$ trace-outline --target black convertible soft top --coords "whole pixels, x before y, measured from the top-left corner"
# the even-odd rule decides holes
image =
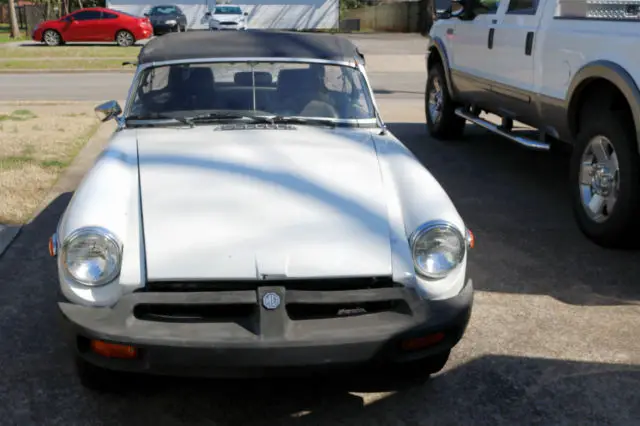
[[[332,34],[261,30],[231,31],[194,31],[183,33],[170,33],[150,40],[141,50],[138,57],[138,64],[163,61],[216,58],[296,58],[350,61],[357,57],[364,58],[355,45],[347,38]]]

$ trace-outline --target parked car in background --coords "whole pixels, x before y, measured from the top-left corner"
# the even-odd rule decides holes
[[[239,6],[229,5],[217,5],[210,14],[209,28],[212,30],[248,30],[248,25],[247,21],[248,13],[243,11]]]
[[[174,5],[160,5],[152,7],[145,15],[145,16],[149,18],[152,25],[154,35],[159,35],[171,32],[183,32],[187,30],[187,20],[186,16],[178,6]]]
[[[149,38],[153,33],[152,25],[147,17],[137,17],[123,12],[105,8],[85,8],[55,20],[50,20],[42,22],[36,26],[32,33],[32,40],[42,42],[50,46],[62,45],[67,42],[115,42],[121,46],[132,46],[136,41]]]
[[[305,373],[331,366],[352,369],[357,365],[423,379],[442,369],[465,332],[472,310],[473,286],[466,262],[475,241],[449,196],[435,178],[383,122],[357,48],[350,40],[335,35],[268,31],[194,31],[155,38],[142,48],[124,111],[112,100],[95,108],[104,121],[115,119],[119,125],[101,156],[85,176],[63,214],[49,244],[50,255],[57,257],[59,288],[58,304],[81,382],[91,388],[127,389],[116,371],[193,376],[248,376],[282,372],[285,367]]]

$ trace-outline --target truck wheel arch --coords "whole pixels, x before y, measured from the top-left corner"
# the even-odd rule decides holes
[[[578,120],[582,105],[589,92],[589,88],[602,83],[608,83],[617,89],[626,102],[631,114],[640,151],[640,91],[632,77],[624,68],[617,64],[609,61],[602,60],[590,63],[582,67],[575,75],[569,87],[566,104],[567,106],[568,122],[569,128],[573,137],[577,135],[579,128]]]
[[[447,88],[450,94],[454,94],[453,85],[451,79],[451,74],[449,66],[449,59],[443,41],[438,37],[432,38],[432,45],[429,49],[429,54],[427,66],[427,72],[436,63],[440,62],[443,66],[445,73],[446,82]]]

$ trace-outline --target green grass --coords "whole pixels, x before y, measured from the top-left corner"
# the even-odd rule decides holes
[[[19,38],[11,38],[10,35],[10,28],[8,24],[0,24],[0,43],[14,42],[27,40],[27,35],[25,31],[21,29],[21,34]]]
[[[0,70],[64,70],[68,69],[77,70],[99,70],[127,68],[122,66],[123,59],[97,59],[89,58],[87,59],[55,60],[38,61],[32,60],[10,59],[0,60]]]
[[[22,109],[23,110],[16,110],[8,114],[0,114],[0,121],[24,121],[38,117],[31,111]]]
[[[114,45],[85,46],[83,45],[59,46],[47,46],[43,44],[42,45],[24,46],[14,48],[4,49],[0,46],[0,58],[5,59],[69,58],[76,58],[80,59],[87,58],[121,58],[121,62],[128,60],[135,60],[141,48],[140,46],[122,47]]]

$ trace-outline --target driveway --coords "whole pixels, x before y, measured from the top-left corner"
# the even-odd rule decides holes
[[[588,242],[577,229],[570,211],[566,186],[567,160],[566,154],[531,152],[469,125],[466,139],[445,143],[428,138],[425,129],[422,97],[392,91],[379,100],[383,115],[395,135],[405,142],[442,184],[477,237],[477,244],[469,261],[477,292],[469,331],[455,350],[445,370],[424,385],[389,377],[331,377],[309,380],[245,380],[235,381],[148,379],[126,390],[124,396],[99,396],[83,390],[76,381],[56,324],[55,297],[55,262],[47,256],[46,242],[71,194],[62,195],[28,226],[0,259],[0,363],[2,367],[0,424],[33,425],[207,425],[364,425],[492,425],[640,425],[640,340],[637,335],[640,319],[640,253],[604,250]]]

